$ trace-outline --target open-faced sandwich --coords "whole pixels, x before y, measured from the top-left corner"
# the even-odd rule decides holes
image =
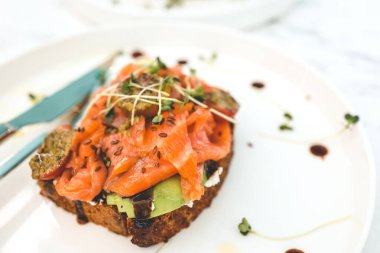
[[[61,126],[49,134],[30,162],[33,178],[38,180],[42,195],[46,196],[59,206],[72,213],[76,213],[80,223],[92,222],[103,226],[116,233],[132,237],[132,243],[145,247],[166,241],[191,223],[211,202],[216,195],[225,177],[232,157],[233,119],[238,109],[238,104],[227,92],[210,85],[193,75],[185,75],[180,66],[168,67],[158,59],[125,65],[110,85],[101,88],[93,95],[81,120],[75,128],[69,125]]]

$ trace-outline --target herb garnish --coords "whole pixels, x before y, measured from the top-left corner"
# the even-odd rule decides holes
[[[204,108],[209,108],[211,113],[215,114],[223,118],[232,123],[235,123],[234,119],[224,114],[213,108],[211,108],[202,102],[205,98],[205,93],[203,87],[199,86],[193,89],[188,84],[186,88],[182,86],[182,81],[179,77],[165,76],[163,77],[157,74],[160,69],[165,69],[168,67],[158,58],[147,65],[139,65],[142,69],[143,73],[149,73],[155,76],[155,83],[144,86],[138,83],[134,75],[132,73],[129,78],[123,82],[106,88],[91,101],[84,114],[85,116],[88,111],[96,102],[100,97],[104,96],[108,97],[106,108],[100,112],[106,114],[106,122],[112,122],[115,113],[114,108],[119,102],[124,100],[133,101],[133,105],[131,113],[131,125],[133,125],[137,108],[136,106],[139,101],[158,106],[158,111],[152,120],[152,124],[162,124],[163,120],[162,112],[166,111],[170,111],[174,109],[174,103],[180,105],[180,111],[185,103],[191,102]],[[170,97],[171,93],[171,90],[175,90],[182,95],[182,99],[174,98]],[[135,92],[131,93],[131,88],[139,90],[136,95]],[[115,92],[118,88],[122,90],[122,92]],[[174,125],[174,121],[169,124]],[[145,93],[149,90],[149,94]]]
[[[245,236],[252,231],[251,228],[251,227],[246,218],[243,218],[241,223],[239,223],[238,228],[241,234]]]
[[[28,92],[28,97],[33,104],[36,104],[40,102],[44,99],[45,96],[43,95],[38,95],[30,92],[29,94]]]
[[[173,110],[173,101],[168,100],[164,100],[163,102],[162,100],[162,111],[169,111]]]
[[[284,117],[290,121],[293,120],[293,116],[288,112],[285,112],[284,115]]]
[[[352,217],[350,216],[346,216],[333,220],[329,221],[318,226],[312,228],[304,232],[295,235],[279,237],[274,236],[264,235],[252,229],[252,228],[247,219],[245,218],[244,217],[238,226],[239,231],[242,235],[246,236],[250,233],[255,235],[263,239],[277,241],[283,241],[292,240],[304,237],[312,234],[324,228],[346,221]]]
[[[164,64],[158,56],[155,61],[151,64],[150,64],[148,68],[152,74],[156,74],[160,71],[158,70],[167,69],[167,67],[165,63]]]
[[[201,102],[203,102],[205,100],[205,96],[203,87],[201,86],[199,86],[194,89],[190,90],[187,91],[187,95],[188,94],[196,99]]]
[[[152,123],[156,125],[158,125],[162,123],[163,119],[162,115],[160,114],[156,115],[152,120]]]
[[[175,7],[181,6],[183,4],[183,0],[167,0],[167,2],[165,6],[165,7],[169,9]]]
[[[279,130],[284,131],[291,131],[294,129],[292,127],[287,124],[282,124],[279,126]]]
[[[196,69],[192,68],[189,68],[190,74],[194,76],[195,76],[197,72]]]
[[[207,176],[206,170],[204,168],[202,175],[202,180],[201,185],[204,186],[205,186],[206,183],[208,179]]]
[[[122,83],[122,84],[121,88],[124,94],[126,94],[130,93],[131,89],[131,85],[135,82],[135,78],[133,73],[131,73],[130,77]]]
[[[282,123],[284,124],[279,125],[279,130],[282,131],[292,131],[293,129],[293,127],[289,125],[289,122],[293,120],[293,116],[289,112],[285,112],[283,115],[284,119],[288,122]]]
[[[214,51],[214,53],[213,51],[209,57],[202,55],[199,56],[199,60],[205,62],[209,64],[211,64],[215,62],[217,60],[218,56],[217,52]]]
[[[347,128],[347,129],[354,125],[358,123],[360,119],[358,115],[353,115],[349,113],[348,113],[344,115],[345,121],[346,119],[346,124],[345,128]]]

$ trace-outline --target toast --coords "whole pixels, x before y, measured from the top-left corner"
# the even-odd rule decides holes
[[[41,195],[47,197],[58,206],[68,211],[77,215],[78,223],[83,224],[88,221],[102,226],[115,233],[125,236],[132,236],[131,242],[141,247],[148,247],[161,242],[166,242],[172,237],[183,229],[189,227],[191,222],[194,221],[203,210],[211,205],[212,201],[218,193],[226,177],[232,156],[232,152],[217,163],[224,169],[220,177],[220,182],[216,185],[210,188],[206,188],[203,196],[200,201],[195,201],[193,207],[184,206],[171,212],[151,219],[145,220],[129,219],[123,214],[119,213],[115,206],[104,205],[93,205],[87,202],[77,201],[71,201],[64,197],[58,195],[52,181],[39,180],[38,183],[41,189]]]
[[[210,85],[193,75],[189,76],[183,73],[180,66],[168,67],[158,58],[149,64],[137,63],[126,64],[108,87],[101,87],[94,95],[76,128],[69,125],[62,125],[50,133],[30,161],[33,178],[38,180],[42,195],[50,199],[58,206],[77,215],[77,221],[82,224],[90,222],[103,226],[115,233],[132,237],[131,242],[141,247],[147,247],[162,242],[166,242],[177,233],[190,225],[206,207],[210,205],[225,179],[232,156],[234,118],[239,108],[237,101],[226,91]]]

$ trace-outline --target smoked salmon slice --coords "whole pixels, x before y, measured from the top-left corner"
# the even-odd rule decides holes
[[[89,201],[103,191],[115,193],[123,197],[128,197],[139,193],[176,174],[180,174],[183,196],[186,201],[200,200],[205,190],[202,185],[203,173],[203,164],[208,160],[218,161],[230,153],[231,149],[232,131],[230,123],[221,117],[214,115],[207,105],[200,106],[196,101],[177,102],[187,95],[170,86],[162,88],[167,97],[155,97],[151,95],[163,86],[163,77],[170,76],[182,87],[193,89],[202,86],[205,92],[212,91],[216,89],[195,77],[183,75],[181,67],[177,66],[172,68],[161,68],[154,77],[144,76],[145,80],[162,80],[157,83],[149,83],[150,87],[135,85],[135,89],[150,90],[150,95],[144,97],[144,103],[157,105],[165,99],[165,109],[161,103],[158,112],[162,122],[153,122],[152,115],[146,115],[136,114],[134,121],[130,120],[131,112],[124,110],[116,104],[112,111],[111,120],[106,120],[105,112],[110,113],[109,106],[114,100],[102,95],[103,88],[94,95],[100,94],[83,119],[72,140],[72,154],[61,175],[57,179],[55,187],[59,194],[73,200]],[[138,77],[144,71],[143,67],[133,64],[128,64],[122,69],[117,77],[112,81],[112,85],[119,85],[130,77],[132,73]],[[142,93],[136,92],[131,95],[121,94],[116,98],[138,99]]]

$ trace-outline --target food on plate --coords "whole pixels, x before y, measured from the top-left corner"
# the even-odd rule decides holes
[[[191,223],[204,209],[210,205],[224,181],[232,156],[233,129],[234,117],[240,106],[228,92],[210,85],[193,75],[185,75],[181,66],[167,67],[159,58],[155,60],[141,60],[125,65],[108,86],[104,86],[94,93],[80,122],[76,128],[67,125],[59,127],[46,137],[44,142],[30,161],[33,178],[38,180],[42,195],[49,198],[59,206],[70,212],[76,213],[80,224],[90,221],[103,226],[116,233],[132,237],[132,242],[138,246],[145,247],[166,241]]]

